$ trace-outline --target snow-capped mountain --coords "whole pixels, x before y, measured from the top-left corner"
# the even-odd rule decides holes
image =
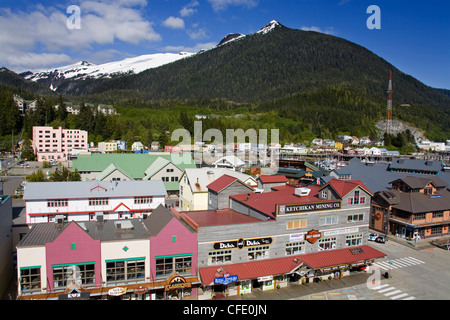
[[[19,74],[27,80],[41,83],[55,91],[62,82],[67,79],[74,80],[109,78],[116,75],[137,74],[145,70],[158,67],[190,56],[197,53],[181,52],[177,54],[173,53],[160,53],[143,55],[122,60],[97,65],[84,61],[69,65],[50,69],[41,70],[37,72],[26,72]],[[246,35],[239,33],[230,33],[216,46],[218,47],[240,39],[245,39]],[[281,24],[275,20],[272,20],[255,34],[266,34],[278,27],[281,27]]]
[[[42,70],[34,73],[28,72],[21,74],[25,79],[40,82],[45,82],[52,90],[56,90],[57,86],[65,79],[71,79],[76,80],[81,79],[110,77],[116,75],[134,73],[139,73],[145,70],[158,67],[193,55],[195,53],[181,52],[177,54],[173,53],[162,53],[143,55],[122,60],[96,65],[85,61],[81,61],[77,63],[52,69]]]
[[[265,34],[273,30],[277,27],[280,27],[281,25],[278,21],[274,20],[273,20],[270,22],[256,33],[261,34]]]

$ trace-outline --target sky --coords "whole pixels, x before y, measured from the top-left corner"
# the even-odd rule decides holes
[[[17,72],[41,70],[71,64],[83,60],[98,64],[145,54],[184,51],[193,52],[214,47],[229,33],[251,34],[259,30],[273,19],[289,28],[320,32],[345,39],[363,46],[389,62],[403,72],[432,87],[450,89],[450,0],[411,1],[397,0],[191,0],[0,0],[0,65]],[[379,11],[369,10],[371,5],[376,5]]]

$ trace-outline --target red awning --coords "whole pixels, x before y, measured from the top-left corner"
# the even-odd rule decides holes
[[[325,267],[337,265],[346,264],[374,259],[381,258],[386,256],[386,254],[380,251],[375,249],[368,245],[362,245],[364,246],[352,247],[343,249],[331,250],[324,251],[303,255],[301,256],[301,260],[307,265],[315,269],[319,269]]]
[[[294,271],[303,264],[299,256],[290,256],[282,258],[262,260],[242,263],[199,268],[200,277],[203,285],[211,285],[216,277],[222,277],[226,274],[233,275],[237,275],[239,280],[252,279],[264,276],[288,274]]]
[[[229,264],[213,266],[209,267],[199,268],[199,274],[203,285],[211,285],[216,277],[222,277],[226,274],[233,275],[237,275],[239,280],[252,279],[265,276],[274,275],[279,275],[292,273],[304,264],[314,269],[319,269],[332,266],[341,265],[370,260],[385,257],[386,254],[367,245],[335,250],[330,250],[307,254],[292,256],[281,258],[255,261],[235,264]]]

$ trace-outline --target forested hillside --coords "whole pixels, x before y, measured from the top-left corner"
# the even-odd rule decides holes
[[[315,32],[295,30],[280,25],[266,34],[255,33],[179,61],[133,75],[110,79],[63,83],[57,90],[77,95],[94,95],[98,100],[123,104],[140,101],[174,99],[212,99],[221,98],[236,102],[259,102],[327,87],[349,88],[354,91],[368,96],[385,98],[390,69],[393,71],[394,93],[395,101],[401,104],[425,104],[442,109],[450,106],[450,97],[427,86],[400,71],[383,59],[359,45],[337,37]]]

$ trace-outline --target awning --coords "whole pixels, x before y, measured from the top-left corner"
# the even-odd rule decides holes
[[[213,266],[209,267],[199,268],[199,274],[203,285],[212,285],[215,278],[223,277],[226,274],[238,276],[238,280],[253,279],[266,276],[288,274],[293,272],[303,264],[299,255],[295,256],[291,256],[282,258],[261,260],[235,264],[229,264]]]
[[[364,245],[362,246],[345,248],[345,249],[330,250],[324,251],[303,255],[301,256],[301,260],[307,265],[314,269],[319,269],[333,266],[349,264],[363,261],[367,261],[379,258],[385,257],[386,254],[368,245]]]
[[[307,254],[291,256],[282,258],[262,260],[235,264],[228,264],[199,268],[199,274],[203,285],[212,285],[215,278],[223,277],[225,275],[237,275],[239,280],[254,279],[266,276],[273,276],[293,273],[296,270],[303,265],[315,269],[321,269],[329,267],[338,266],[348,267],[349,264],[359,264],[371,261],[375,259],[385,257],[386,254],[367,245],[346,248],[344,249],[330,250]]]

